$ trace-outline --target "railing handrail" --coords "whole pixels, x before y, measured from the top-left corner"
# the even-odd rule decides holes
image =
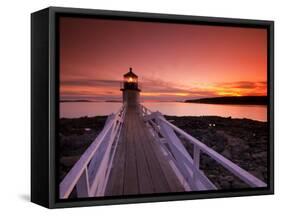
[[[265,183],[248,172],[231,161],[215,151],[211,148],[186,132],[179,128],[174,125],[165,119],[164,118],[160,118],[160,120],[164,122],[174,129],[174,130],[180,134],[186,139],[190,141],[195,145],[202,151],[231,172],[242,180],[249,184],[250,186],[259,187],[266,187]]]
[[[74,165],[61,182],[59,188],[60,186],[60,198],[67,198],[70,194],[81,177],[87,166],[94,156],[103,142],[103,141],[108,134],[114,126],[116,121],[119,121],[120,115],[121,113],[121,117],[124,117],[124,111],[126,107],[126,103],[114,114],[114,118],[113,118],[108,122],[106,122],[106,124],[103,129],[96,138],[90,145],[75,164]]]
[[[213,159],[233,174],[248,184],[252,187],[265,187],[268,185],[250,173],[223,156],[212,149],[205,144],[189,134],[176,126],[167,120],[165,118],[160,112],[154,112],[150,111],[150,115],[155,119],[157,119],[161,121],[167,125],[180,135],[185,139],[191,142],[194,146],[194,147],[198,148],[199,152],[202,151]],[[148,114],[143,111],[148,109],[142,105],[141,106],[142,115],[148,115]]]

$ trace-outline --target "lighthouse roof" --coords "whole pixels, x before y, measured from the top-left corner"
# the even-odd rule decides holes
[[[134,73],[132,72],[132,68],[130,68],[128,73],[124,74],[124,77],[137,77],[135,78],[139,77]]]

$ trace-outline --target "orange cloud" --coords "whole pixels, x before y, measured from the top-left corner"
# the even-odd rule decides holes
[[[200,98],[222,96],[252,96],[267,95],[267,84],[265,81],[255,82],[247,81],[212,83],[192,83],[177,85],[176,83],[167,81],[150,79],[144,78],[142,83],[140,83],[142,90],[141,95],[143,100],[182,100],[194,98]],[[83,98],[105,100],[117,99],[121,100],[120,83],[122,81],[116,80],[98,80],[78,79],[73,80],[67,80],[61,83],[60,92],[62,98]]]

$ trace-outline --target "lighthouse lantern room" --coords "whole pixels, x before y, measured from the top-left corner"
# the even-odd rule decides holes
[[[137,106],[139,103],[140,91],[141,91],[138,87],[138,76],[134,73],[133,72],[131,67],[128,72],[123,76],[123,87],[121,90],[123,93],[123,103],[127,103],[128,106]]]

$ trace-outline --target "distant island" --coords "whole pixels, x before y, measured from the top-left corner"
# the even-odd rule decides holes
[[[117,100],[113,100],[99,101],[91,100],[80,99],[76,100],[60,100],[61,103],[72,102],[72,103],[75,102],[96,102],[94,103],[101,102],[116,102],[120,103],[123,101]]]
[[[249,105],[267,105],[268,103],[268,97],[266,96],[226,96],[222,97],[204,98],[198,99],[186,100],[183,102],[188,103],[196,103],[215,104],[230,104]]]
[[[118,103],[122,103],[122,101],[120,100],[107,100],[103,102],[110,102],[113,103],[111,102]]]
[[[61,100],[59,101],[63,103],[68,102],[96,102],[94,101],[88,100],[84,100],[80,99],[82,100]]]

